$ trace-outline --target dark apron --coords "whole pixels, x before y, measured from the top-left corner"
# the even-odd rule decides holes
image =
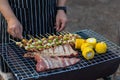
[[[10,5],[16,16],[19,20],[23,26],[23,36],[25,37],[27,37],[25,36],[29,34],[34,36],[36,35],[48,33],[55,33],[54,22],[55,24],[56,8],[56,0],[9,0]],[[10,42],[9,41],[9,37],[10,37],[7,33],[6,31],[7,27],[6,21],[4,19],[0,14],[0,37],[1,35],[0,40],[0,44],[1,42],[6,43]]]
[[[35,36],[41,34],[51,33],[55,33],[54,22],[55,24],[56,10],[56,4],[57,0],[9,0],[10,5],[16,16],[19,20],[23,26],[23,35],[26,39],[28,34]],[[7,24],[3,16],[0,13],[0,44],[6,43],[10,43],[10,38],[12,38],[7,32]],[[2,66],[3,71],[7,72],[5,71],[7,70],[5,62],[2,60],[0,60],[0,66]],[[0,59],[2,59],[1,57]]]

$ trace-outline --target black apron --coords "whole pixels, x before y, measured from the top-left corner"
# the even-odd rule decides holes
[[[55,24],[56,10],[56,2],[58,1],[54,0],[9,0],[10,5],[16,16],[19,20],[23,26],[23,36],[25,37],[29,34],[35,36],[41,34],[51,33],[55,33],[54,22]],[[0,34],[1,38],[0,39],[0,43],[8,43],[9,41],[10,36],[7,32],[7,26],[6,22],[1,14],[0,15]]]
[[[35,36],[41,34],[51,33],[55,33],[56,32],[54,26],[56,14],[56,6],[57,0],[9,0],[9,3],[12,9],[16,16],[23,26],[23,35],[26,39],[28,34]],[[10,38],[12,38],[7,32],[7,25],[6,21],[2,15],[1,13],[0,16],[0,44],[9,43],[10,43]],[[6,72],[10,71],[9,70],[1,56],[0,57],[0,67],[2,67],[2,71]],[[3,51],[0,51],[0,55],[2,52]]]

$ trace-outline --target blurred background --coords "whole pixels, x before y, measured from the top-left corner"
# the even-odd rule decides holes
[[[68,12],[67,10],[68,18],[68,22],[67,26],[65,30],[70,31],[68,32],[73,32],[78,31],[84,29],[91,29],[97,32],[115,43],[120,46],[120,0],[67,0],[67,6]],[[115,79],[112,80],[120,80],[120,67],[118,70],[113,76],[116,75]]]
[[[68,12],[67,10],[68,18],[68,24],[66,28],[66,30],[70,31],[71,32],[79,31],[80,30],[84,29],[88,28],[86,29],[91,29],[101,34],[110,40],[114,42],[119,45],[120,45],[120,0],[67,0],[67,4],[68,8],[67,6]]]

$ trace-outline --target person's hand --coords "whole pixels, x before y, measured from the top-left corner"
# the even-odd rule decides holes
[[[56,24],[55,25],[56,31],[60,32],[61,31],[64,29],[67,21],[67,17],[65,12],[63,10],[59,10],[57,11],[56,20]]]
[[[9,34],[13,36],[15,38],[23,39],[21,38],[23,38],[22,34],[23,28],[21,24],[18,20],[19,19],[14,18],[10,19],[8,22],[7,20],[8,26],[7,30]]]

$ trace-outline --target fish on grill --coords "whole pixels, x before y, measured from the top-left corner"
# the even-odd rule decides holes
[[[45,49],[41,51],[31,52],[26,52],[28,53],[24,54],[24,57],[32,57],[30,58],[34,57],[35,54],[45,55],[53,57],[57,56],[60,57],[72,57],[70,56],[75,57],[79,56],[78,55],[78,52],[72,49],[73,48],[69,45],[71,44],[67,44],[63,45],[60,45],[53,48]]]
[[[37,62],[36,67],[36,71],[41,72],[39,71],[44,71],[52,69],[63,68],[67,67],[68,66],[73,65],[80,61],[80,59],[76,58],[68,58],[58,57],[54,57],[54,58],[49,56],[41,55],[43,56],[36,54],[35,53],[35,57],[34,57]]]

